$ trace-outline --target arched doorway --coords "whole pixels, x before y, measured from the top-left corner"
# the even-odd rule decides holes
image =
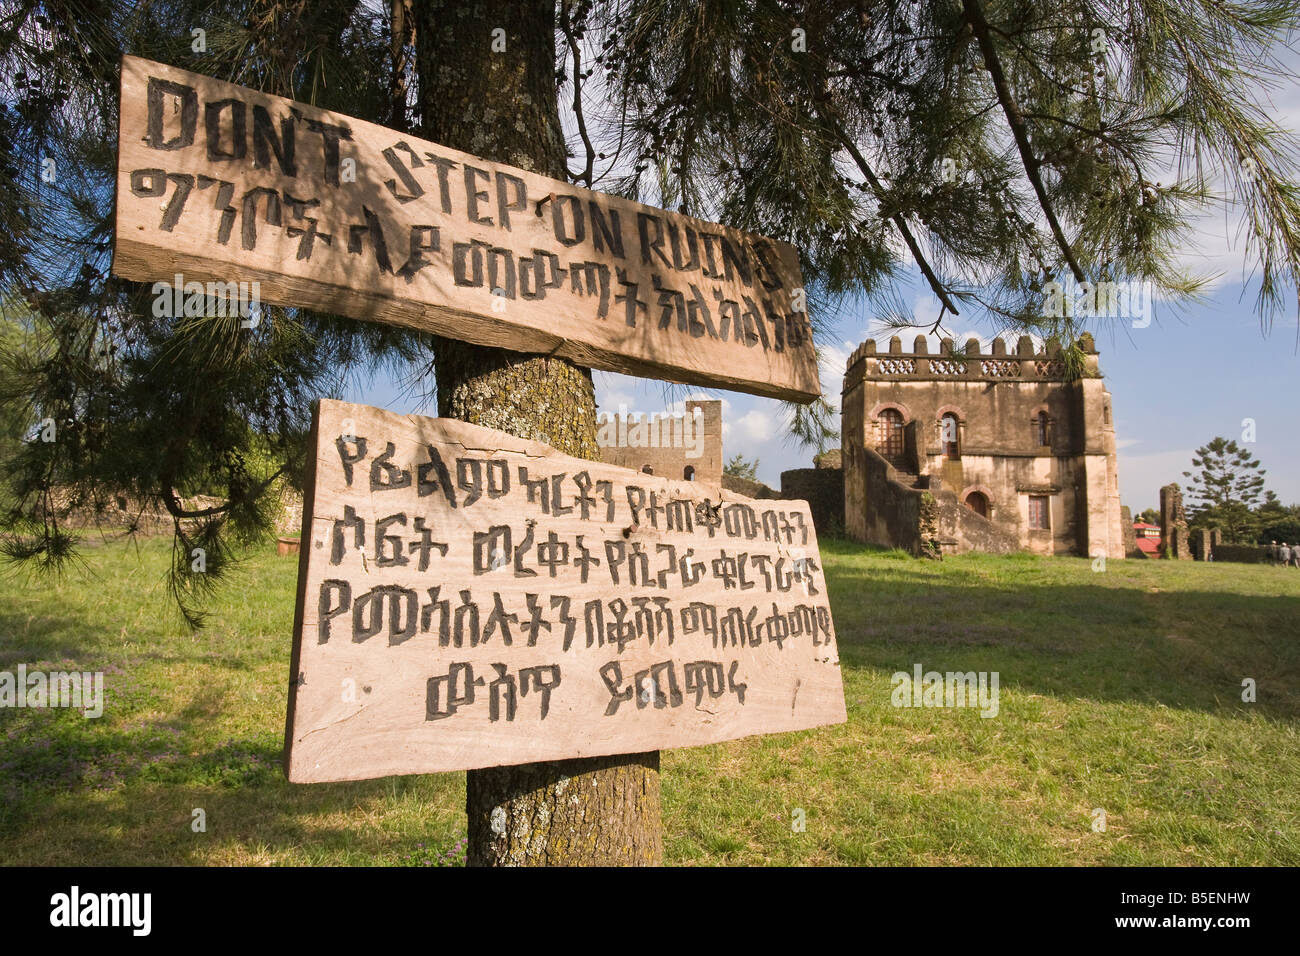
[[[984,493],[977,491],[972,491],[967,496],[965,500],[966,506],[980,516],[985,518],[989,518],[989,502],[988,498]]]
[[[694,466],[687,465],[684,469],[683,478],[688,481],[694,481],[695,477],[695,470]]]
[[[905,449],[903,416],[897,409],[887,408],[881,411],[878,419],[879,433],[879,443],[878,448],[881,455],[897,467],[901,465]]]

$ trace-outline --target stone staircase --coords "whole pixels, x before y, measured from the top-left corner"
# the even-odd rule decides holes
[[[1016,536],[968,508],[959,500],[955,491],[932,479],[930,475],[923,476],[900,468],[890,462],[888,478],[914,492],[930,492],[934,500],[935,515],[934,539],[942,553],[956,553],[969,550],[977,550],[992,553],[1008,553],[1020,548]]]
[[[917,488],[919,485],[919,476],[915,473],[904,471],[895,467],[891,475],[892,479],[909,488]]]

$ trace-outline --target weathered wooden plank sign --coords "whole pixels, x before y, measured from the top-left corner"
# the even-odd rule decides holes
[[[543,444],[455,420],[405,416],[361,405],[321,400],[314,421],[314,470],[305,507],[286,743],[286,773],[294,782],[323,782],[655,750],[843,722],[846,716],[834,629],[808,504],[801,501],[753,501],[702,483],[671,480],[566,456]]]
[[[586,366],[804,401],[821,394],[797,256],[792,246],[488,161],[356,119],[128,55],[122,61],[114,273],[136,281],[258,282],[261,301],[322,309],[358,318],[400,324],[483,345],[560,355]]]

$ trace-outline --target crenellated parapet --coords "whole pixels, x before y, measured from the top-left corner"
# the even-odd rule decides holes
[[[878,351],[876,341],[868,338],[848,358],[844,383],[845,390],[864,380],[1023,381],[1065,381],[1066,368],[1059,339],[1050,337],[1042,351],[1036,351],[1031,338],[1026,335],[1019,337],[1014,353],[1009,352],[1006,342],[1001,337],[993,340],[990,353],[982,353],[979,341],[971,337],[959,351],[951,338],[942,339],[938,353],[929,353],[926,335],[916,335],[911,352],[904,352],[900,336],[890,337],[886,352]],[[1085,333],[1078,340],[1084,355],[1083,377],[1100,377],[1098,355],[1092,335]]]

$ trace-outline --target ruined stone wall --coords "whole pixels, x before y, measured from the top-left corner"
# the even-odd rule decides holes
[[[818,536],[844,536],[844,471],[840,468],[809,468],[789,470],[781,474],[781,498],[805,500],[809,503],[811,514]]]
[[[1220,545],[1214,547],[1214,558],[1216,562],[1222,561],[1246,563],[1267,563],[1269,559],[1267,546],[1245,545]]]
[[[933,498],[928,491],[907,487],[896,480],[896,471],[874,449],[845,444],[845,518],[847,536],[855,540],[888,548],[900,548],[918,556],[925,550],[938,550],[938,543],[934,535]],[[930,507],[923,529],[922,514],[927,503]],[[850,511],[850,502],[863,502],[863,506]]]
[[[1160,521],[1163,556],[1171,559],[1188,560],[1192,558],[1190,539],[1180,486],[1175,482],[1160,489]]]
[[[602,412],[598,418],[597,437],[600,461],[639,471],[649,468],[655,476],[679,479],[688,478],[720,486],[723,472],[722,425],[721,401],[692,401],[685,402],[687,415],[637,415]]]
[[[724,490],[729,490],[753,499],[778,499],[782,497],[778,492],[761,482],[724,473],[721,480],[721,485]]]
[[[1121,517],[1125,555],[1131,557],[1140,552],[1136,544],[1136,535],[1130,509],[1126,506],[1121,506]]]

